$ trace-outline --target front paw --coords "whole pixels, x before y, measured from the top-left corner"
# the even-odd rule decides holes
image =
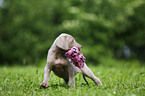
[[[47,84],[43,82],[40,84],[40,86],[45,88],[48,87],[48,84]]]
[[[98,86],[102,86],[102,82],[101,81],[97,83]]]

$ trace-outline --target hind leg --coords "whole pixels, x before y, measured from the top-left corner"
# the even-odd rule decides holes
[[[65,83],[68,84],[69,80],[70,79],[64,79]]]
[[[67,88],[68,86],[69,79],[64,79],[66,86]]]

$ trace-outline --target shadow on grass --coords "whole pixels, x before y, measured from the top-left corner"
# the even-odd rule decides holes
[[[63,87],[67,89],[68,88],[70,87],[68,87],[64,84],[52,84],[47,87],[44,87],[40,86],[40,89],[43,89],[41,88],[46,89],[50,87],[53,88],[58,88]]]
[[[57,88],[61,87],[68,88],[65,84],[52,84],[47,87]]]
[[[50,87],[53,88],[57,89],[58,88],[62,88],[62,87],[66,89],[72,88],[70,87],[72,86],[68,86],[65,84],[52,84],[47,87],[41,87],[40,85],[40,89],[46,89]],[[79,87],[92,87],[88,84],[84,83],[80,84],[76,84],[75,88],[76,86],[76,88]]]

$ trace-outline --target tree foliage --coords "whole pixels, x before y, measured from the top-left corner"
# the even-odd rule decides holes
[[[117,50],[122,48],[126,45],[130,47],[134,57],[141,57],[145,56],[145,51],[143,51],[145,47],[145,42],[144,38],[145,34],[145,15],[144,11],[145,1],[143,0],[84,0],[0,0],[4,2],[0,7],[0,62],[14,63],[15,62],[24,64],[37,62],[39,59],[46,58],[47,51],[53,42],[56,37],[61,33],[66,33],[70,34],[74,36],[78,42],[85,46],[82,51],[86,56],[88,61],[95,62],[99,61],[99,58],[103,56],[115,56]]]

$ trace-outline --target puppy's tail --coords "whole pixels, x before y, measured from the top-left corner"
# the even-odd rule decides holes
[[[83,73],[83,77],[86,83],[87,85],[88,83],[88,82],[85,75]]]

